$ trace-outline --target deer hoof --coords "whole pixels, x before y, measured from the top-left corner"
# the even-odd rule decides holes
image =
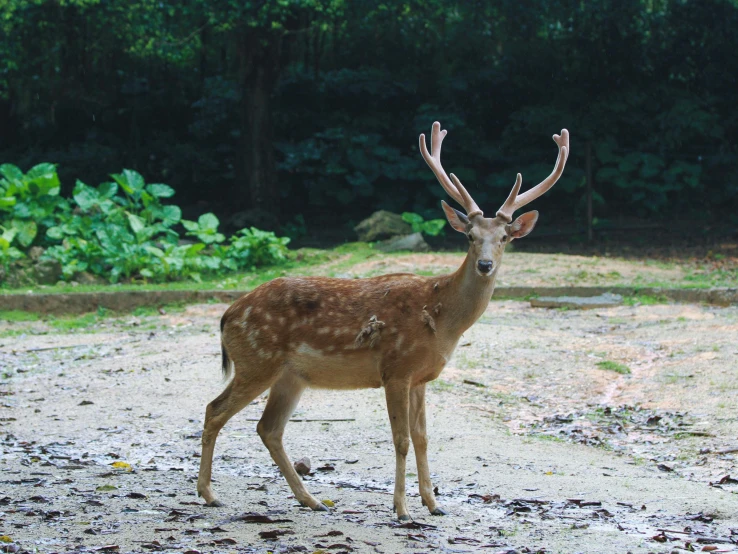
[[[224,503],[216,499],[210,502],[205,504],[208,507],[223,507],[224,505]]]
[[[322,502],[318,502],[312,509],[314,511],[321,511],[326,512],[330,511],[328,507],[324,504]]]
[[[431,515],[438,516],[443,516],[448,515],[448,512],[443,509],[439,507],[436,507],[435,509],[431,511]]]
[[[411,519],[409,515],[401,515],[397,517],[399,521],[410,521]]]

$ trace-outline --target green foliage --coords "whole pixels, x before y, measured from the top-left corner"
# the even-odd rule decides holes
[[[6,180],[2,181],[4,198],[12,198],[0,223],[0,262],[7,263],[24,257],[22,251],[35,241],[51,244],[43,256],[60,262],[64,279],[71,279],[81,271],[104,277],[114,283],[122,279],[148,280],[156,282],[188,278],[199,281],[202,275],[284,262],[287,258],[287,244],[290,240],[253,228],[243,230],[232,237],[229,245],[221,245],[227,238],[218,232],[219,220],[213,213],[202,214],[197,221],[181,220],[181,209],[176,206],[163,204],[162,200],[174,196],[174,190],[165,184],[146,184],[141,174],[129,169],[111,176],[113,180],[93,187],[77,180],[70,202],[58,197],[59,180],[53,165],[43,164],[34,168],[25,175],[17,168],[7,164],[0,167]],[[46,228],[43,237],[18,237],[29,232],[19,214],[36,214],[40,229]],[[187,236],[196,238],[198,242],[184,243],[174,227],[181,223],[185,227]]]
[[[443,228],[446,224],[446,220],[440,219],[424,220],[423,217],[416,213],[404,212],[402,215],[402,219],[407,223],[411,225],[413,232],[420,232],[429,236],[435,236],[442,235],[444,232]]]
[[[23,249],[42,242],[45,230],[56,224],[57,218],[69,210],[67,201],[59,196],[60,184],[55,165],[47,163],[35,165],[25,175],[17,166],[10,164],[0,164],[0,215],[2,223],[3,233],[0,243],[0,255],[7,259],[18,258],[18,249],[11,250],[12,243]]]
[[[277,237],[273,232],[263,231],[253,227],[249,229],[243,229],[231,238],[231,244],[226,253],[227,260],[234,262],[234,270],[254,266],[275,265],[286,261],[288,252],[287,245],[290,241],[289,237]]]
[[[225,240],[225,236],[217,231],[219,225],[219,221],[217,217],[211,213],[207,213],[200,216],[197,222],[185,220],[182,221],[183,226],[188,230],[187,235],[196,237],[200,241],[205,244],[221,243]]]
[[[255,188],[273,189],[284,220],[334,212],[346,220],[362,218],[378,208],[429,215],[444,194],[418,156],[415,137],[438,118],[452,135],[444,146],[444,163],[459,176],[484,210],[493,210],[504,200],[519,170],[527,185],[538,182],[550,172],[555,152],[547,137],[566,125],[572,133],[571,158],[561,182],[544,198],[548,217],[567,221],[584,215],[585,144],[591,143],[596,217],[613,221],[621,214],[661,219],[683,217],[730,221],[738,188],[737,57],[724,54],[738,49],[738,3],[734,0],[622,0],[506,2],[348,2],[344,0],[217,1],[67,0],[60,2],[9,0],[0,3],[0,100],[3,114],[0,156],[29,167],[39,159],[53,159],[86,182],[99,182],[101,159],[107,167],[136,167],[165,180],[189,199],[203,198],[215,186],[245,192],[234,196],[232,211],[245,210]],[[14,229],[13,246],[21,250],[28,241],[44,246],[47,228],[58,223],[20,214],[2,218],[6,229]],[[119,194],[145,205],[145,194],[166,198],[167,191],[122,174]],[[0,191],[0,211],[14,207],[15,197]],[[263,128],[252,129],[254,112],[262,115]],[[49,193],[34,201],[51,202]],[[286,232],[295,238],[300,226]]]

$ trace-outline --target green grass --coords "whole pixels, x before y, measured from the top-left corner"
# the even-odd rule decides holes
[[[5,310],[0,310],[0,321],[11,322],[19,322],[36,321],[40,319],[40,315],[36,313],[14,310],[7,311]]]
[[[31,312],[15,311],[0,311],[0,322],[17,323],[27,323],[38,322],[43,325],[25,325],[20,328],[14,327],[0,331],[0,338],[14,337],[24,334],[45,334],[52,330],[63,333],[68,332],[95,332],[101,329],[97,326],[104,321],[114,321],[126,316],[132,316],[141,318],[161,316],[160,309],[167,314],[182,313],[187,305],[180,303],[173,303],[154,307],[139,307],[129,311],[119,312],[100,308],[95,312],[78,315],[55,316]],[[144,330],[157,328],[155,323],[144,323],[136,328]],[[118,321],[119,326],[126,327],[125,321]]]
[[[653,305],[664,304],[669,303],[669,299],[662,295],[652,296],[654,295],[645,295],[638,294],[630,296],[625,296],[623,300],[625,305],[629,306],[644,305]]]
[[[83,315],[49,319],[50,326],[59,331],[70,331],[86,329],[96,324],[100,318],[97,313],[88,313]]]
[[[629,367],[621,363],[609,360],[604,360],[595,364],[601,369],[612,371],[623,375],[631,374],[631,371]]]

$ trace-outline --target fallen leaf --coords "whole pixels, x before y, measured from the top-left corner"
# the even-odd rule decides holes
[[[112,467],[121,469],[132,470],[132,466],[129,464],[125,462],[120,461],[116,461],[112,463]]]
[[[335,505],[335,503],[329,499],[325,499],[321,501],[325,506],[330,507],[334,507]]]
[[[95,403],[93,402],[88,400],[84,400],[77,405],[79,406],[83,406],[92,405]],[[117,546],[116,547],[117,549]]]
[[[107,485],[102,485],[97,487],[96,490],[101,492],[118,490],[118,487],[114,485],[106,484]]]

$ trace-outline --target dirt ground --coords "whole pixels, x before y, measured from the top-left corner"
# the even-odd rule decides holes
[[[415,521],[400,526],[391,513],[394,457],[382,390],[306,392],[286,432],[285,445],[293,460],[309,456],[314,472],[305,478],[312,493],[336,504],[329,514],[300,509],[254,430],[266,398],[257,399],[225,427],[219,438],[214,465],[214,487],[226,507],[205,508],[194,492],[205,404],[221,392],[218,324],[225,305],[190,306],[181,312],[155,316],[108,318],[88,329],[61,332],[42,322],[0,323],[0,542],[0,552],[33,552],[473,552],[623,552],[738,551],[738,417],[735,408],[738,397],[738,308],[678,305],[627,306],[583,312],[537,309],[522,301],[495,301],[466,335],[440,379],[431,384],[428,399],[431,468],[439,499],[450,515],[432,518],[420,504],[412,454],[408,463],[409,504]]]
[[[497,280],[497,286],[542,286],[591,285],[624,285],[641,286],[656,283],[666,286],[681,285],[688,279],[699,279],[700,275],[694,263],[676,263],[656,261],[648,259],[630,260],[622,258],[518,252],[507,252]],[[428,274],[440,274],[454,272],[464,259],[465,253],[445,253],[436,252],[425,254],[409,254],[392,257],[384,256],[354,265],[345,276],[364,277],[397,272],[424,272]]]

